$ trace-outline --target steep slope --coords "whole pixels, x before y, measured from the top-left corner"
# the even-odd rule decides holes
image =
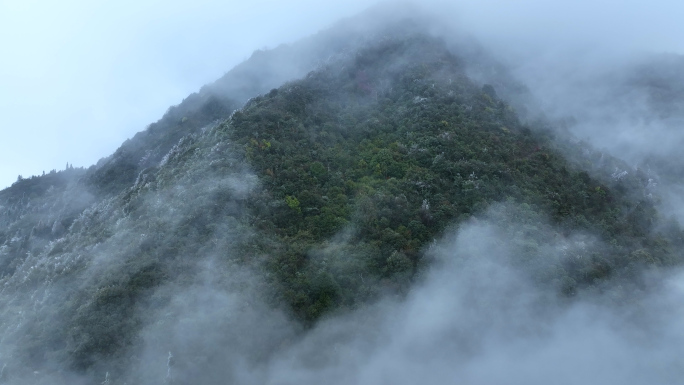
[[[163,119],[122,146],[111,158],[86,173],[77,169],[38,179],[44,188],[22,201],[30,179],[3,191],[0,304],[2,333],[0,378],[19,383],[88,381],[119,383],[153,382],[142,363],[152,355],[177,370],[180,383],[210,372],[215,382],[233,380],[232,356],[222,354],[226,345],[256,353],[242,358],[246,366],[259,368],[276,352],[323,318],[365,305],[385,295],[404,296],[429,264],[434,240],[470,219],[496,221],[516,243],[513,264],[524,267],[544,289],[568,299],[586,290],[613,290],[624,301],[628,285],[640,285],[641,268],[680,264],[682,233],[676,224],[663,222],[653,207],[646,175],[635,173],[612,177],[613,167],[623,163],[573,143],[560,144],[543,122],[526,127],[491,85],[478,85],[468,77],[468,64],[442,40],[409,28],[402,22],[382,31],[403,31],[348,43],[329,48],[340,54],[306,75],[253,98],[233,114],[249,94],[277,86],[280,76],[257,78],[269,64],[302,51],[282,49],[260,54],[168,112]],[[548,238],[572,244],[578,232],[598,245],[590,250],[578,247],[572,258],[554,258]],[[177,337],[197,322],[217,344]],[[242,335],[231,323],[238,314],[245,314],[261,333]],[[604,168],[593,177],[581,168],[601,155]],[[281,334],[268,334],[283,319],[294,319],[297,326]],[[209,313],[210,325],[193,318],[196,313]],[[309,63],[296,65],[291,76],[302,75]],[[561,154],[579,151],[578,159],[570,162]],[[553,225],[551,232],[541,224],[547,220]]]
[[[309,319],[315,319],[325,307],[352,306],[355,299],[372,289],[362,283],[385,278],[405,288],[421,262],[422,249],[448,226],[465,220],[495,202],[516,202],[539,214],[549,216],[563,234],[582,228],[613,244],[587,260],[562,267],[558,277],[567,293],[574,293],[576,285],[592,284],[613,275],[632,274],[629,263],[672,263],[675,258],[664,235],[652,232],[658,217],[647,194],[648,177],[642,174],[597,180],[563,158],[552,140],[520,124],[510,107],[496,97],[493,86],[478,87],[465,77],[463,65],[436,39],[419,35],[406,39],[388,39],[358,53],[353,59],[332,66],[252,101],[222,128],[234,142],[243,145],[244,155],[260,177],[265,190],[251,202],[256,227],[276,233],[286,249],[273,265],[289,290],[289,302]],[[342,276],[343,285],[333,278],[319,294],[300,284],[301,268],[313,260],[319,271],[327,271],[325,264],[355,265],[355,270],[329,273]],[[342,262],[335,262],[335,257],[313,258],[318,249],[324,256],[331,243],[347,248]],[[342,231],[345,239],[329,240]],[[621,162],[603,165],[608,171]]]
[[[517,75],[530,85],[532,97],[543,111],[563,122],[569,132],[576,137],[585,139],[604,152],[618,157],[626,162],[626,166],[613,168],[614,173],[645,172],[651,180],[651,190],[659,196],[657,205],[663,213],[673,214],[681,224],[684,219],[682,196],[682,161],[679,155],[684,139],[681,128],[684,122],[684,113],[681,108],[684,103],[684,56],[672,54],[646,55],[633,55],[607,59],[599,54],[586,53],[574,60],[553,60],[549,63],[532,65],[533,71],[519,70]]]
[[[424,17],[413,5],[405,4],[399,7],[377,6],[355,17],[342,20],[330,28],[290,45],[282,45],[274,49],[257,51],[247,60],[229,71],[221,78],[189,96],[178,105],[170,108],[162,118],[126,142],[111,156],[100,161],[96,167],[90,170],[87,179],[93,193],[99,196],[118,194],[124,189],[130,187],[141,170],[157,164],[170,149],[183,136],[198,132],[213,122],[225,119],[249,99],[281,85],[286,81],[302,77],[311,71],[327,62],[336,60],[352,52],[365,43],[386,35],[407,35],[426,28],[419,21]]]

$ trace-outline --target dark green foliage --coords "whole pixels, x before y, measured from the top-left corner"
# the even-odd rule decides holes
[[[583,144],[567,144],[544,122],[524,125],[491,85],[478,86],[466,76],[463,63],[438,40],[418,33],[394,39],[382,38],[361,50],[251,100],[227,119],[246,97],[267,91],[275,80],[253,79],[258,72],[241,66],[225,78],[169,110],[161,120],[122,145],[113,156],[87,171],[75,169],[22,180],[0,194],[0,278],[8,282],[6,290],[31,296],[36,287],[71,289],[44,297],[60,299],[58,334],[39,317],[22,324],[30,337],[20,344],[38,368],[48,353],[80,371],[96,370],[98,363],[134,359],[141,342],[136,336],[151,322],[139,309],[154,313],[174,300],[164,289],[170,283],[178,290],[203,282],[198,272],[208,265],[214,277],[211,286],[217,291],[235,288],[228,277],[241,267],[259,273],[260,292],[275,309],[282,304],[305,325],[378,298],[381,293],[405,295],[429,260],[428,248],[444,235],[469,220],[495,223],[509,242],[515,261],[538,283],[569,297],[587,288],[600,289],[609,279],[637,280],[641,269],[678,264],[684,240],[678,224],[661,219],[645,189],[649,178],[637,172],[614,180],[610,176],[618,160],[603,160],[606,170],[584,171],[600,155]],[[585,232],[594,235],[596,244],[588,253],[579,247],[570,257],[551,259],[559,253],[548,248]],[[279,53],[256,53],[250,61],[266,66]],[[589,154],[568,160],[565,153]]]
[[[255,99],[234,115],[229,125],[219,128],[243,149],[244,155],[260,175],[264,190],[249,199],[255,225],[264,232],[276,234],[285,248],[274,256],[273,264],[292,308],[306,319],[315,320],[323,310],[354,303],[365,288],[341,285],[336,274],[329,275],[311,256],[328,245],[331,236],[347,231],[345,243],[367,251],[360,260],[340,256],[377,282],[389,279],[407,283],[418,268],[425,245],[442,234],[446,226],[480,214],[493,202],[512,201],[549,215],[553,223],[565,232],[588,230],[614,246],[597,255],[568,266],[562,290],[570,294],[576,284],[594,284],[626,266],[627,255],[644,259],[644,263],[660,263],[667,260],[634,251],[650,249],[653,225],[658,215],[647,201],[635,202],[619,188],[621,183],[645,184],[646,176],[636,175],[609,186],[595,179],[564,158],[549,132],[542,124],[532,130],[522,125],[489,84],[480,89],[466,78],[458,59],[449,54],[439,41],[421,35],[410,39],[389,40],[359,53],[350,62],[333,65]]]

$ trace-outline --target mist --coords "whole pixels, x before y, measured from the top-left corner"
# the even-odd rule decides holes
[[[635,267],[634,252],[587,230],[569,230],[523,202],[498,202],[473,216],[462,216],[424,246],[416,275],[402,281],[356,273],[363,265],[350,235],[359,230],[350,224],[305,254],[298,272],[315,271],[323,287],[331,277],[355,275],[348,285],[381,287],[379,295],[331,310],[315,322],[306,321],[285,304],[282,282],[265,265],[301,234],[279,238],[254,213],[259,204],[276,209],[285,208],[285,201],[272,200],[242,144],[229,139],[236,114],[263,102],[262,94],[334,63],[345,69],[355,50],[386,33],[382,23],[418,16],[417,26],[444,41],[480,90],[486,83],[531,126],[542,120],[557,140],[593,154],[563,154],[597,180],[610,184],[627,175],[638,175],[635,201],[652,203],[658,210],[657,232],[670,216],[684,223],[679,149],[682,143],[681,74],[684,35],[679,34],[677,5],[581,1],[552,5],[535,1],[513,4],[497,1],[405,5],[386,12],[399,2],[388,2],[358,19],[343,19],[334,30],[304,39],[340,19],[372,6],[368,1],[338,4],[299,2],[242,6],[205,1],[194,5],[154,2],[106,7],[70,2],[61,11],[74,19],[60,19],[49,6],[27,26],[19,25],[32,6],[1,4],[0,31],[11,44],[9,59],[0,69],[1,82],[10,85],[0,91],[6,138],[0,151],[0,185],[68,163],[89,167],[102,157],[92,173],[125,165],[135,180],[101,191],[82,182],[80,171],[57,172],[46,191],[0,202],[0,331],[0,384],[221,384],[389,384],[440,383],[575,384],[579,383],[676,384],[682,379],[684,271],[659,264]],[[628,261],[602,280],[592,278],[589,266],[600,265],[611,251]],[[213,98],[224,103],[225,121],[192,109]],[[25,40],[8,38],[48,20],[47,28],[29,33]],[[256,149],[272,147],[254,128]],[[582,287],[571,276],[591,283]],[[41,51],[43,38],[52,49]],[[121,150],[106,158],[128,137]]]
[[[585,258],[601,246],[591,235],[578,233],[559,238],[554,228],[535,217],[525,218],[526,209],[510,205],[497,205],[481,218],[470,220],[432,244],[427,254],[431,263],[406,296],[385,295],[373,303],[345,313],[331,314],[309,330],[288,316],[287,311],[267,305],[259,276],[236,265],[226,270],[215,258],[204,258],[195,268],[200,272],[193,281],[175,283],[156,288],[149,305],[167,297],[164,307],[144,306],[137,310],[147,325],[140,331],[135,360],[102,361],[88,378],[62,373],[45,378],[39,371],[22,381],[8,375],[12,383],[54,383],[58,377],[66,383],[97,382],[154,384],[171,383],[314,384],[440,383],[461,382],[477,384],[504,383],[515,384],[576,383],[679,384],[684,368],[680,361],[684,339],[679,305],[684,298],[684,277],[681,272],[646,272],[638,281],[610,282],[607,290],[579,292],[572,298],[560,297],[553,286],[561,284],[543,278],[575,259]],[[522,251],[532,243],[537,250],[533,259],[521,259]]]
[[[631,306],[640,307],[636,314],[620,300],[610,297],[616,293],[580,293],[574,301],[561,300],[531,276],[529,269],[520,269],[521,264],[536,264],[539,274],[562,265],[565,258],[576,258],[585,245],[546,243],[538,261],[519,261],[515,252],[522,240],[497,224],[487,221],[473,221],[436,243],[430,253],[436,263],[404,300],[387,299],[347,316],[333,318],[323,322],[281,357],[276,358],[270,383],[314,383],[321,382],[370,384],[385,383],[482,383],[539,384],[551,382],[562,384],[592,383],[661,384],[677,383],[684,368],[677,361],[681,348],[682,330],[677,321],[679,316],[676,305],[682,298],[680,273],[668,277],[660,287],[646,293],[630,290]],[[540,227],[538,231],[547,232],[553,229]]]
[[[246,4],[210,0],[193,2],[171,1],[119,2],[115,5],[99,5],[77,0],[70,0],[56,5],[35,1],[19,2],[3,1],[0,5],[0,41],[5,49],[0,70],[0,114],[3,118],[3,139],[0,143],[0,186],[7,187],[17,180],[18,175],[28,177],[52,170],[63,170],[66,163],[86,168],[112,153],[126,140],[160,118],[169,107],[176,104],[251,56],[254,51],[290,43],[315,33],[341,18],[358,13],[371,4],[367,1],[351,1],[327,4],[306,0],[285,3],[269,1]]]
[[[0,30],[6,58],[0,65],[0,107],[5,135],[0,148],[0,186],[10,186],[20,174],[25,178],[55,169],[60,171],[66,163],[85,168],[113,152],[123,141],[159,118],[169,106],[175,104],[250,56],[253,51],[293,42],[327,27],[338,19],[350,16],[372,6],[372,0],[325,4],[308,1],[277,3],[266,1],[248,6],[207,1],[189,3],[152,1],[99,6],[74,0],[55,6],[33,2],[3,2],[0,6]],[[669,1],[653,1],[646,7],[637,2],[598,1],[566,1],[549,4],[532,0],[513,4],[492,0],[483,2],[465,1],[456,5],[437,1],[424,3],[423,7],[440,16],[451,26],[470,34],[502,56],[518,58],[528,66],[546,52],[558,52],[572,64],[575,50],[591,48],[596,52],[657,52],[684,53],[679,25],[680,5]],[[554,70],[546,64],[541,73]]]

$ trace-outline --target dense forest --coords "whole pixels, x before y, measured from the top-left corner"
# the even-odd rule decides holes
[[[0,384],[56,383],[265,383],[326,378],[285,373],[278,364],[312,373],[332,365],[325,349],[305,354],[300,341],[318,340],[317,350],[325,347],[323,327],[330,324],[335,336],[335,320],[357,314],[359,325],[373,324],[372,310],[385,301],[413,304],[440,269],[457,268],[461,285],[475,256],[507,255],[502,263],[523,276],[550,308],[594,298],[607,307],[642,306],[656,277],[682,264],[683,233],[677,220],[658,209],[662,203],[651,170],[633,166],[572,137],[564,120],[518,112],[517,106],[529,100],[524,86],[504,72],[484,83],[470,76],[495,61],[474,47],[469,50],[428,32],[418,20],[389,21],[378,27],[349,30],[350,20],[299,43],[258,52],[213,84],[192,95],[90,169],[67,169],[20,180],[0,193]],[[480,284],[496,289],[496,296],[483,289],[481,297],[494,304],[514,291],[497,271],[488,270]],[[681,94],[681,89],[660,87],[653,98],[664,114],[679,113],[667,102]],[[455,233],[458,244],[486,237],[485,245],[459,252],[445,252]],[[448,333],[459,353],[477,351],[468,338]],[[663,157],[649,162],[667,179],[678,175]],[[638,77],[648,85],[671,80],[671,72],[654,70],[667,79]],[[294,64],[285,71],[276,64],[286,60]],[[627,85],[640,88],[644,84],[630,79]],[[472,309],[489,308],[474,300]],[[290,353],[302,360],[288,364]]]

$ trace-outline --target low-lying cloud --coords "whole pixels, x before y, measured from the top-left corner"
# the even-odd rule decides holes
[[[684,277],[680,274],[666,276],[663,283],[645,290],[619,288],[616,292],[580,293],[571,298],[562,296],[550,285],[534,278],[548,269],[557,268],[567,258],[576,258],[591,245],[584,236],[578,235],[540,245],[540,261],[521,261],[517,252],[521,245],[510,232],[491,220],[473,220],[434,244],[427,255],[435,261],[405,298],[387,297],[346,314],[332,315],[311,329],[304,330],[279,310],[267,307],[249,289],[231,293],[216,291],[212,285],[201,285],[175,291],[169,306],[156,313],[159,318],[141,334],[146,348],[145,360],[131,374],[147,383],[186,383],[301,384],[406,384],[425,383],[510,384],[581,383],[674,384],[679,382],[684,371],[679,358],[684,351],[684,330],[678,321],[682,315],[679,306],[684,298]],[[233,277],[246,285],[235,285],[244,288],[259,282],[246,274]],[[539,231],[551,234],[554,229],[540,226]]]

